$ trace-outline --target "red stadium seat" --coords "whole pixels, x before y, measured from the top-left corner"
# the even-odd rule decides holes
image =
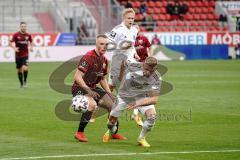
[[[200,7],[196,7],[195,9],[195,13],[199,13],[197,14],[202,13],[202,8]]]
[[[191,32],[195,31],[195,27],[189,27],[189,31]]]
[[[205,26],[205,23],[202,21],[198,21],[197,24],[199,26]]]
[[[141,4],[139,1],[136,1],[132,2],[133,9],[134,8],[139,8]]]
[[[189,21],[192,20],[192,15],[190,14],[185,14],[184,17],[184,19]]]
[[[147,4],[148,7],[155,7],[155,3],[153,1],[149,1]]]
[[[208,8],[207,7],[203,7],[202,9],[202,13],[208,13]]]
[[[170,14],[166,14],[166,16],[165,14],[166,20],[170,20],[171,17]]]
[[[201,26],[197,26],[195,29],[195,31],[200,32],[202,31],[202,27]]]
[[[214,18],[212,19],[217,20],[219,19],[219,16],[216,14],[213,15]]]
[[[155,2],[156,7],[160,7],[159,8],[163,6],[161,2],[160,1],[156,1],[158,2]]]
[[[185,26],[189,26],[191,22],[189,21],[183,21],[184,25]]]
[[[212,25],[212,21],[205,21],[205,26],[211,26]]]
[[[216,31],[216,28],[213,26],[211,26],[207,29],[210,31]]]
[[[181,31],[184,32],[188,31],[187,27],[183,27],[182,26]]]
[[[208,7],[209,5],[208,1],[203,1],[203,5],[204,7]]]
[[[195,13],[195,8],[189,8],[189,12],[191,13]]]
[[[190,1],[189,3],[189,7],[195,7],[196,6],[196,2],[194,1]]]
[[[199,20],[200,18],[199,14],[193,14],[193,20]]]
[[[178,27],[175,27],[174,30],[176,32],[180,32],[182,30]]]
[[[214,18],[212,14],[208,13],[206,16],[206,19],[209,20],[213,20]]]
[[[158,17],[159,20],[166,20],[166,16],[164,14],[160,14]]]
[[[152,14],[152,18],[154,21],[158,21],[159,19],[158,15],[154,14],[153,16]]]
[[[203,5],[202,1],[196,1],[196,7],[202,7]]]
[[[196,21],[191,21],[189,25],[192,26],[197,26],[198,25]]]
[[[204,14],[200,14],[199,17],[200,20],[205,20],[206,19],[206,15]]]
[[[138,21],[142,21],[144,17],[142,14],[138,14],[135,16],[135,20]]]
[[[148,8],[147,11],[148,15],[149,14],[155,13],[154,12],[153,8]]]
[[[208,13],[213,13],[214,11],[214,9],[212,7],[208,7]]]
[[[184,22],[182,21],[177,21],[176,26],[180,26],[180,27],[184,26]]]
[[[155,14],[159,14],[160,12],[160,8],[156,7],[153,8]]]
[[[209,6],[214,7],[215,7],[215,2],[216,1],[212,0],[209,2]]]
[[[162,6],[165,7],[166,7],[168,3],[166,2],[168,1],[162,1]]]
[[[166,26],[166,21],[161,21],[163,20],[157,22],[157,26]]]
[[[166,12],[166,8],[165,7],[161,7],[160,10],[161,13],[165,14]]]

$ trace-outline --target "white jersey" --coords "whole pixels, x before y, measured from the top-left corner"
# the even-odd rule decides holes
[[[112,31],[107,35],[109,39],[117,45],[117,46],[119,50],[119,46],[122,42],[126,41],[131,42],[134,44],[137,36],[138,31],[135,27],[131,27],[130,29],[127,28],[123,22],[121,24],[116,26],[117,27],[114,27]]]
[[[138,62],[134,59],[134,55],[136,52],[134,45],[137,35],[138,31],[137,28],[133,27],[132,27],[129,29],[127,28],[123,22],[120,24],[113,28],[111,32],[107,34],[108,37],[110,41],[114,43],[116,46],[116,50],[113,51],[112,63],[111,68],[110,74],[113,76],[118,76],[121,67],[122,61],[128,60],[129,63],[134,63]],[[124,41],[132,43],[132,47],[126,50],[121,50],[121,43],[122,45]]]

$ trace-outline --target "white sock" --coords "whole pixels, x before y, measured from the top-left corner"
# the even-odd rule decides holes
[[[133,112],[134,115],[138,115],[139,112],[138,109],[134,109]]]
[[[142,129],[138,138],[138,139],[142,139],[145,138],[146,135],[148,131],[146,128],[142,127]]]

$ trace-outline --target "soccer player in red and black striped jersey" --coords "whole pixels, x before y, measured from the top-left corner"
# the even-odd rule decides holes
[[[134,25],[134,28],[135,26],[138,30],[138,33],[135,41],[135,45],[134,45],[138,55],[140,58],[139,62],[140,60],[140,62],[144,62],[147,57],[149,57],[153,56],[153,52],[151,47],[151,43],[149,41],[147,37],[140,33],[139,28],[139,26],[138,25]]]
[[[31,52],[32,50],[32,38],[30,34],[26,32],[27,30],[27,26],[26,22],[21,22],[20,25],[20,31],[19,31],[15,33],[10,41],[10,47],[14,49],[15,53],[15,59],[18,76],[20,83],[21,88],[26,88],[27,84],[28,68],[28,60],[29,48]]]
[[[82,142],[87,142],[88,140],[84,133],[84,130],[88,123],[91,118],[93,112],[96,110],[97,106],[104,108],[110,113],[115,98],[112,95],[106,78],[108,66],[108,62],[104,55],[106,51],[108,42],[108,37],[105,35],[98,35],[96,41],[96,49],[91,50],[84,55],[80,60],[78,67],[75,73],[74,80],[72,87],[72,92],[73,96],[82,95],[86,97],[88,101],[88,111],[82,114],[78,130],[75,134],[75,138]],[[123,139],[125,138],[118,134],[114,134],[112,138],[117,139]],[[102,88],[95,86],[98,84],[100,84]]]

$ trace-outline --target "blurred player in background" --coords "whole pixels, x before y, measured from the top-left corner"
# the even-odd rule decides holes
[[[160,74],[156,71],[157,63],[157,59],[152,57],[148,57],[145,62],[140,64],[141,65],[140,70],[133,72],[127,72],[121,82],[119,89],[118,95],[111,112],[109,118],[108,125],[108,131],[104,134],[103,138],[103,142],[108,142],[111,138],[111,134],[115,133],[116,127],[116,123],[118,118],[125,109],[133,109],[138,108],[140,112],[146,116],[146,119],[143,124],[142,129],[138,138],[138,142],[140,146],[147,147],[151,147],[148,143],[145,138],[146,137],[146,133],[150,131],[153,126],[154,126],[156,118],[156,113],[154,105],[157,101],[157,96],[159,95],[161,82],[160,79]]]
[[[138,31],[138,32],[134,47],[135,47],[137,53],[140,58],[139,60],[140,62],[144,62],[145,61],[147,57],[152,57],[153,55],[153,51],[151,45],[151,44],[148,39],[147,37],[140,33],[140,30],[138,25],[134,25],[134,27],[136,27]],[[143,124],[142,120],[138,113],[139,113],[138,109],[134,109],[132,117],[139,126],[142,126]]]
[[[87,99],[88,111],[82,114],[78,130],[75,134],[75,138],[81,142],[87,142],[88,140],[84,133],[84,130],[88,123],[91,117],[93,112],[96,110],[97,106],[107,109],[108,112],[110,112],[114,101],[114,96],[111,95],[111,91],[105,77],[107,74],[108,62],[104,55],[106,51],[108,42],[108,37],[105,35],[98,35],[96,39],[96,49],[91,50],[84,55],[80,60],[79,64],[74,76],[74,82],[72,86],[72,93],[74,97],[79,94],[84,95],[84,99]],[[116,134],[112,134],[112,138],[116,139],[120,139],[122,135]],[[100,84],[102,88],[96,87],[97,84]]]
[[[117,46],[117,48],[113,51],[113,55],[112,60],[109,78],[109,85],[112,92],[114,88],[120,83],[122,75],[123,75],[124,71],[124,64],[127,59],[130,63],[134,63],[137,61],[134,59],[134,55],[138,60],[139,58],[134,47],[135,39],[136,39],[138,30],[134,27],[133,26],[134,21],[135,17],[135,12],[132,8],[128,8],[123,10],[123,22],[112,29],[112,30],[108,35],[109,40]]]
[[[20,31],[19,31],[15,33],[10,41],[10,47],[14,49],[15,53],[15,59],[18,76],[20,83],[20,87],[22,88],[26,88],[27,86],[28,67],[28,60],[29,50],[32,51],[33,51],[32,46],[32,38],[30,34],[26,32],[27,30],[27,26],[26,22],[20,22]]]
[[[151,45],[151,44],[148,39],[147,37],[140,33],[140,30],[138,25],[134,25],[135,29],[136,27],[138,31],[134,46],[136,50],[137,54],[138,55],[140,59],[137,61],[144,62],[147,57],[152,57],[153,55],[153,51]]]

